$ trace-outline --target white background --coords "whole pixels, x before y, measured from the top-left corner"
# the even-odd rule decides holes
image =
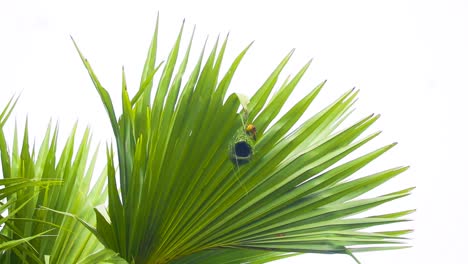
[[[261,83],[290,49],[297,49],[284,74],[292,74],[310,58],[314,58],[311,68],[294,97],[298,99],[322,80],[329,80],[318,102],[317,108],[330,102],[340,94],[353,87],[361,90],[353,121],[369,113],[383,114],[373,129],[385,131],[374,147],[395,141],[401,143],[374,166],[375,171],[397,165],[411,165],[411,169],[385,186],[382,192],[417,186],[412,196],[387,208],[394,211],[417,208],[417,212],[410,217],[416,221],[408,225],[416,230],[411,236],[413,248],[397,251],[357,254],[362,263],[468,263],[466,252],[468,228],[466,167],[468,143],[466,92],[468,88],[468,3],[464,1],[374,1],[105,1],[81,1],[71,3],[64,1],[0,1],[0,103],[3,107],[11,96],[21,93],[20,101],[7,127],[11,134],[15,118],[21,125],[28,115],[32,135],[39,140],[49,120],[60,123],[62,138],[68,133],[73,123],[79,119],[80,128],[90,125],[96,142],[109,143],[111,133],[105,112],[69,37],[73,36],[115,101],[119,103],[121,66],[125,65],[130,91],[135,92],[158,10],[160,14],[160,60],[164,57],[174,40],[184,17],[186,21],[185,39],[189,38],[193,25],[197,25],[193,55],[197,55],[206,37],[210,46],[218,34],[222,37],[230,33],[226,64],[251,41],[255,42],[239,69],[231,89],[250,95]],[[303,255],[280,263],[354,263],[348,256],[330,255]]]

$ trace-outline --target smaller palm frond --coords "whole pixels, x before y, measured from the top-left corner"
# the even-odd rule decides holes
[[[0,180],[0,227],[0,252],[0,263],[12,263],[11,259],[18,259],[24,262],[27,260],[40,261],[37,255],[37,250],[31,245],[31,240],[43,238],[46,234],[51,232],[54,226],[42,223],[45,228],[41,232],[33,234],[26,234],[14,224],[16,223],[29,224],[33,223],[36,219],[26,217],[18,218],[18,213],[28,206],[32,200],[37,199],[40,192],[52,186],[60,183],[59,181],[51,180],[44,180],[21,178],[12,178],[11,175],[10,165],[11,161],[8,154],[5,138],[3,132],[3,128],[17,101],[11,98],[0,115],[0,153],[3,177]]]
[[[3,131],[3,125],[11,112],[13,104],[10,102],[2,115],[0,134],[0,147],[3,177],[1,181],[10,184],[1,191],[9,190],[15,186],[19,186],[14,194],[2,195],[8,206],[8,220],[5,225],[3,238],[28,241],[24,238],[42,237],[28,242],[28,250],[17,248],[11,243],[11,250],[3,252],[0,257],[2,263],[75,263],[104,248],[100,242],[83,226],[73,219],[41,208],[45,207],[75,214],[91,223],[95,223],[94,207],[105,202],[106,198],[106,177],[105,170],[92,186],[91,182],[97,155],[97,151],[89,159],[90,143],[90,132],[86,130],[81,141],[75,150],[75,142],[76,124],[61,153],[57,149],[58,128],[52,132],[49,126],[37,153],[34,146],[30,147],[27,121],[21,147],[19,147],[17,129],[15,128],[12,152],[9,151]],[[10,185],[17,182],[19,185]]]

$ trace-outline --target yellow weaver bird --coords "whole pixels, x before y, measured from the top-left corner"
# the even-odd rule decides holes
[[[246,127],[246,131],[247,135],[249,135],[255,142],[256,140],[256,132],[257,134],[256,127],[252,124],[250,124]]]

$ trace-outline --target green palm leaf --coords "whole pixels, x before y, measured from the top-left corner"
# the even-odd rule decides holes
[[[11,257],[19,259],[24,262],[28,259],[33,262],[38,262],[37,251],[31,244],[31,240],[43,238],[54,227],[45,223],[48,229],[40,233],[28,235],[23,232],[14,224],[18,222],[29,224],[33,223],[36,219],[28,218],[17,218],[19,213],[30,204],[30,202],[37,198],[40,192],[52,186],[60,183],[59,181],[51,180],[44,180],[21,178],[11,178],[10,161],[3,131],[3,127],[11,113],[17,101],[12,99],[6,105],[0,116],[0,154],[2,165],[2,173],[3,177],[0,181],[0,227],[0,251],[1,249],[0,260],[3,263],[10,263]]]
[[[58,135],[57,128],[52,132],[50,124],[36,154],[34,145],[31,150],[29,143],[28,128],[26,123],[21,149],[18,145],[18,134],[15,128],[12,152],[9,151],[3,131],[3,125],[10,114],[14,104],[11,100],[1,115],[0,140],[0,147],[3,177],[0,182],[8,186],[1,190],[0,199],[6,198],[6,202],[3,207],[8,209],[8,216],[2,219],[0,223],[5,225],[2,241],[9,241],[1,244],[3,249],[11,249],[0,255],[0,263],[77,263],[104,248],[96,237],[78,222],[71,218],[39,208],[45,207],[74,214],[87,221],[95,224],[94,207],[105,202],[106,198],[106,174],[102,173],[91,186],[91,182],[97,157],[97,150],[90,159],[90,132],[86,130],[81,141],[75,150],[75,141],[76,125],[61,152],[58,156],[57,141]],[[17,247],[21,243],[27,243],[27,247]],[[101,256],[103,261],[111,256]]]
[[[405,171],[406,167],[393,168],[362,177],[354,177],[355,173],[395,145],[390,144],[358,157],[344,159],[379,135],[379,133],[365,133],[379,116],[369,115],[347,127],[341,125],[349,116],[358,93],[354,90],[348,91],[334,102],[302,123],[298,123],[323,87],[324,83],[320,84],[284,114],[279,113],[309,66],[310,61],[295,75],[283,82],[276,93],[272,93],[283,69],[291,57],[292,52],[285,57],[250,100],[235,94],[225,96],[234,74],[248,47],[241,52],[224,75],[219,73],[227,42],[217,42],[205,59],[203,50],[189,76],[184,79],[192,38],[186,51],[180,50],[182,34],[181,30],[162,70],[156,66],[157,25],[144,67],[139,89],[134,98],[129,97],[124,73],[122,80],[122,115],[118,119],[108,92],[98,80],[89,63],[78,50],[109,115],[116,141],[118,162],[118,177],[111,147],[108,152],[109,211],[97,211],[97,227],[93,230],[105,246],[119,253],[122,258],[135,263],[260,263],[294,255],[286,252],[350,254],[363,251],[400,248],[406,231],[386,232],[369,232],[366,228],[405,221],[403,217],[412,211],[371,217],[354,216],[377,206],[408,195],[412,188],[372,198],[359,197]],[[229,150],[236,152],[237,143],[242,143],[252,155],[242,167],[236,157],[230,157]],[[256,140],[246,132],[247,123],[256,125]],[[153,79],[157,70],[161,71],[159,80]],[[153,83],[157,83],[156,90],[152,93]]]

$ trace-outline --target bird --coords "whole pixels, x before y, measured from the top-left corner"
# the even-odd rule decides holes
[[[256,128],[253,124],[249,124],[249,126],[248,124],[245,130],[246,134],[250,136],[254,141],[256,141],[256,137],[257,133]]]

